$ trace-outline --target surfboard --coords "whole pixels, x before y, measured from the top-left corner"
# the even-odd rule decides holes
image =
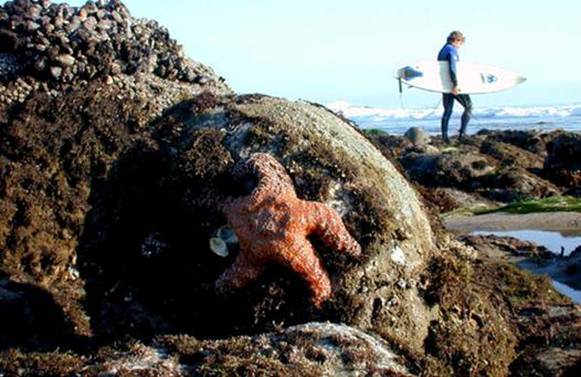
[[[457,73],[458,87],[461,94],[477,94],[497,92],[511,88],[525,81],[526,78],[518,74],[505,69],[493,66],[470,63],[461,61],[457,63]],[[444,93],[450,93],[452,86],[452,82],[450,78],[448,62],[434,61],[422,61],[397,69],[393,76],[402,83],[409,86],[428,91]]]

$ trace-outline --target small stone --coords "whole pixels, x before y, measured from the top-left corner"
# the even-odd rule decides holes
[[[52,25],[56,28],[62,28],[64,24],[64,18],[63,20],[62,16],[59,16],[55,17],[52,23]]]
[[[60,80],[62,73],[62,68],[57,66],[53,66],[50,68],[50,72],[51,74],[55,79]]]
[[[120,64],[116,62],[115,62],[111,64],[111,74],[113,75],[117,75],[121,73],[122,71],[122,69]]]
[[[27,17],[31,19],[36,19],[40,18],[41,12],[41,8],[40,6],[35,4],[35,5],[30,6],[27,11]]]
[[[82,22],[79,18],[74,17],[76,18],[73,18],[67,27],[67,32],[71,33],[78,29],[81,25],[81,21]]]
[[[119,24],[122,24],[124,21],[123,17],[117,11],[113,11],[111,14],[111,15],[115,21],[116,22]]]
[[[88,18],[83,22],[83,25],[87,30],[92,31],[94,30],[97,24],[97,21],[95,17],[91,16],[90,17],[86,17]]]
[[[101,9],[99,10],[98,10],[96,14],[97,18],[101,20],[105,18],[107,14],[106,10],[102,9]]]
[[[406,289],[407,288],[407,284],[405,280],[403,279],[399,279],[397,282],[397,286],[402,289]]]
[[[60,46],[64,47],[68,47],[70,44],[70,39],[67,37],[63,35],[62,34],[59,38],[59,42]]]
[[[35,69],[39,72],[44,72],[47,66],[47,59],[43,57],[39,59],[34,63],[34,65]]]
[[[47,54],[50,59],[54,61],[59,54],[60,51],[58,47],[52,46],[47,50]]]
[[[89,2],[88,2],[80,9],[84,9],[87,13],[89,15],[96,13],[98,10],[98,8],[95,3]]]
[[[75,58],[72,56],[68,54],[61,54],[57,56],[56,55],[55,61],[59,63],[63,66],[65,66],[69,67],[75,64]]]
[[[406,131],[404,135],[407,139],[417,146],[422,146],[426,145],[430,143],[430,137],[426,131],[422,128],[418,127],[412,127]]]
[[[208,83],[209,82],[209,78],[205,76],[197,76],[194,82],[200,85],[204,85]]]
[[[193,83],[195,80],[197,76],[192,70],[188,70],[183,76],[184,80],[185,81]]]
[[[41,26],[41,25],[37,23],[32,21],[28,21],[26,25],[26,28],[28,32],[34,31],[40,28]]]
[[[45,32],[50,34],[51,33],[55,30],[55,26],[53,24],[49,23],[45,25],[44,24],[43,28]]]
[[[86,9],[82,8],[78,11],[76,18],[81,22],[84,22],[88,16]]]

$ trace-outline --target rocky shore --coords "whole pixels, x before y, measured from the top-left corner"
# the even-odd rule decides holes
[[[222,78],[216,75],[212,69],[186,57],[181,46],[170,38],[168,30],[154,21],[133,18],[127,8],[119,1],[107,1],[89,2],[81,7],[72,7],[65,3],[59,4],[43,1],[16,0],[6,2],[0,9],[0,104],[7,106],[16,103],[21,103],[33,93],[45,93],[53,98],[69,88],[82,88],[97,80],[108,86],[120,88],[127,100],[145,102],[152,107],[152,116],[158,116],[166,108],[187,97],[207,91],[219,94],[232,94]]]
[[[517,148],[518,135],[479,134],[461,152],[445,151],[438,144],[420,146],[384,135],[373,144],[361,130],[321,105],[259,95],[236,96],[210,68],[187,59],[162,27],[153,22],[133,19],[120,1],[90,3],[80,8],[45,1],[17,0],[0,6],[1,71],[0,145],[0,376],[102,376],[263,375],[492,376],[573,375],[581,359],[580,308],[552,289],[548,279],[534,277],[501,260],[484,257],[465,240],[458,240],[442,227],[430,203],[445,203],[437,189],[463,190],[476,200],[502,200],[521,195],[545,195],[570,189],[578,177],[566,175],[575,166],[560,156],[558,137],[539,136],[540,147],[554,142],[555,147],[540,159],[525,143]],[[226,293],[214,290],[216,280],[237,259],[237,250],[218,256],[208,243],[227,222],[221,208],[225,198],[241,197],[257,190],[257,176],[238,172],[238,165],[257,153],[268,153],[282,166],[299,198],[332,207],[362,249],[361,257],[342,255],[315,236],[308,238],[332,284],[331,298],[317,308],[309,301],[307,284],[283,264],[269,264],[249,286]],[[511,158],[492,157],[495,152],[531,156],[507,165]],[[504,189],[501,182],[527,180]],[[427,185],[429,173],[437,177],[435,186]],[[487,139],[490,145],[488,155],[480,152]],[[492,193],[485,193],[483,182],[491,182]],[[439,172],[450,175],[449,185]],[[414,187],[407,179],[425,184]],[[281,218],[288,214],[281,204]]]
[[[371,133],[370,137],[378,147],[410,180],[418,185],[427,199],[444,213],[455,209],[484,207],[501,203],[509,203],[526,199],[535,199],[558,195],[569,195],[578,196],[578,188],[581,175],[581,135],[572,132],[558,131],[551,132],[510,130],[506,131],[493,131],[481,130],[476,134],[467,137],[464,143],[449,145],[444,145],[439,137],[431,138],[420,130],[411,129],[406,136]]]

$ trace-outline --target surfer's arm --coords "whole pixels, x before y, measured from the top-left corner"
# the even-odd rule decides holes
[[[450,77],[454,87],[458,87],[457,74],[457,69],[456,60],[457,60],[453,53],[448,54],[449,69]]]

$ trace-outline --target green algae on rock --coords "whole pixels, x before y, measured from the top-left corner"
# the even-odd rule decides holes
[[[294,103],[280,99],[262,96],[236,97],[236,99],[219,105],[197,116],[184,114],[168,115],[177,119],[184,125],[183,136],[194,135],[204,129],[220,129],[224,134],[223,144],[236,161],[257,152],[268,152],[278,157],[286,167],[294,181],[299,197],[323,202],[332,206],[343,215],[349,229],[369,249],[366,257],[369,268],[349,268],[336,276],[337,300],[348,300],[358,291],[366,290],[365,285],[375,280],[374,275],[383,275],[384,284],[391,280],[393,285],[397,280],[393,273],[381,269],[402,270],[396,275],[410,275],[423,264],[423,258],[431,252],[432,242],[429,224],[413,191],[389,163],[354,129],[326,109],[306,103]],[[368,307],[359,309],[360,320],[371,326],[374,303],[389,301],[393,297],[387,297],[389,290],[385,286],[380,294],[375,287],[367,290],[368,299],[358,303]],[[336,312],[348,312],[349,305],[345,302],[330,303]],[[392,261],[391,255],[402,251],[406,260],[399,265]],[[335,271],[341,266],[331,262],[330,269]],[[360,275],[365,269],[367,277]],[[403,298],[401,302],[414,302]],[[338,258],[328,255],[331,261]]]

